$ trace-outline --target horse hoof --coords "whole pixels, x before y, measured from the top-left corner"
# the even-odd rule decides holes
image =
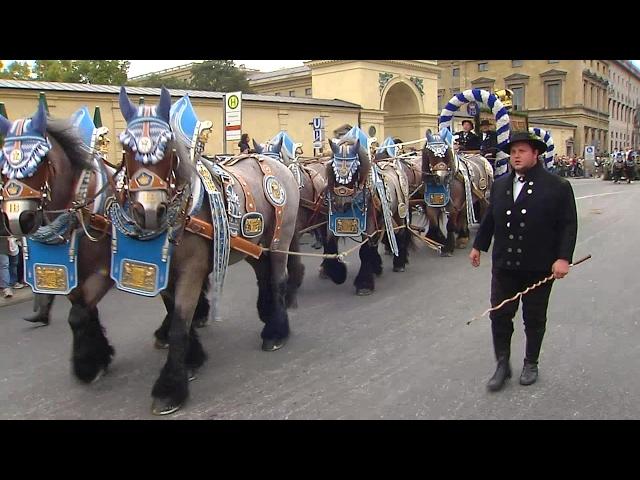
[[[168,349],[169,347],[169,343],[167,342],[162,341],[156,338],[154,343],[154,347],[157,349]]]
[[[193,321],[194,327],[197,328],[201,328],[205,327],[209,325],[209,321],[208,318],[204,318],[202,319],[198,319]]]
[[[168,415],[176,412],[182,407],[182,403],[175,403],[170,400],[166,399],[154,399],[152,406],[152,414],[158,416]]]
[[[367,296],[372,294],[374,290],[370,289],[364,288],[362,289],[357,289],[356,294],[358,296]]]
[[[441,252],[440,256],[443,257],[451,257],[453,256],[452,252]]]
[[[393,267],[393,271],[396,272],[405,272],[405,267]]]
[[[327,274],[323,268],[322,267],[319,271],[319,278],[322,279],[327,279],[329,278]]]
[[[197,380],[197,375],[195,371],[195,369],[190,369],[187,371],[188,377],[188,381],[190,382],[195,380],[196,378]]]
[[[95,377],[90,383],[90,384],[94,384],[98,382],[104,375],[106,373],[106,369],[105,368],[101,368],[97,373]]]
[[[265,351],[269,352],[278,350],[284,346],[286,342],[286,339],[264,339],[262,345],[262,350]]]

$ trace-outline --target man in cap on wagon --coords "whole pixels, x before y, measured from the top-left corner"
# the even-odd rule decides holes
[[[456,133],[457,137],[457,142],[459,146],[459,151],[472,150],[480,150],[480,140],[478,136],[472,131],[474,126],[471,120],[466,119],[462,121],[463,130]]]

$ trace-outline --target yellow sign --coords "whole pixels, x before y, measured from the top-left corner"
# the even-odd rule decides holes
[[[239,100],[237,96],[236,95],[232,95],[228,98],[227,102],[230,109],[235,109],[237,108],[239,104]]]

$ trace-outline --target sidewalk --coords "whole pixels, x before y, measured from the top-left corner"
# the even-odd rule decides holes
[[[31,301],[33,297],[33,293],[30,287],[28,285],[23,289],[13,290],[13,296],[9,298],[3,298],[0,294],[0,308],[24,302]]]

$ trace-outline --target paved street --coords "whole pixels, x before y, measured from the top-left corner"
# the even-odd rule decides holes
[[[500,393],[489,394],[484,385],[495,369],[488,318],[465,323],[489,307],[490,257],[484,253],[481,268],[473,269],[466,258],[470,249],[456,251],[454,258],[439,258],[435,252],[424,248],[412,253],[406,273],[392,273],[390,257],[384,256],[385,270],[372,297],[355,297],[352,284],[358,265],[357,253],[349,257],[349,279],[342,287],[317,277],[318,259],[305,259],[306,277],[299,296],[299,309],[290,312],[292,335],[284,349],[270,354],[260,351],[260,324],[256,309],[257,288],[252,269],[245,263],[230,268],[222,304],[224,320],[199,330],[209,359],[191,385],[191,398],[184,408],[169,418],[189,419],[640,419],[640,378],[636,372],[640,359],[640,262],[638,258],[640,184],[614,184],[596,179],[572,180],[578,205],[579,233],[574,259],[591,253],[594,257],[571,272],[567,279],[556,282],[550,301],[548,326],[540,362],[540,379],[529,388],[517,384],[525,346],[520,313],[513,342],[512,364],[515,376]],[[0,307],[0,419],[150,419],[151,389],[167,353],[153,348],[152,333],[164,315],[162,301],[112,291],[100,305],[101,319],[117,352],[108,374],[92,385],[81,385],[70,373],[71,334],[66,319],[70,305],[64,298],[57,298],[50,327],[35,327],[20,319],[31,312],[31,302]]]

